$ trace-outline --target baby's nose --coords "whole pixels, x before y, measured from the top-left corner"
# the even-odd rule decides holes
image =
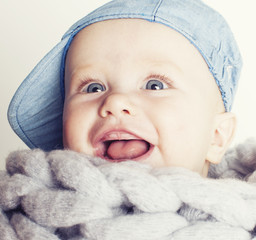
[[[109,116],[113,116],[117,118],[121,117],[125,115],[129,115],[134,116],[136,113],[136,106],[131,103],[128,96],[125,94],[116,93],[108,96],[107,96],[102,105],[100,109],[100,116],[105,118],[105,117]]]

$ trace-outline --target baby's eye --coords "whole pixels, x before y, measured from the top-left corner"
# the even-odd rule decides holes
[[[168,86],[164,83],[162,81],[156,80],[149,80],[145,85],[143,88],[143,89],[150,90],[160,90],[168,88]]]
[[[88,85],[83,91],[83,92],[92,93],[101,92],[106,90],[105,86],[103,84],[97,83],[92,83]]]

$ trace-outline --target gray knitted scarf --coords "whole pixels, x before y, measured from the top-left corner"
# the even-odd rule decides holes
[[[197,174],[188,170],[179,168],[172,168],[154,169],[146,165],[130,161],[119,163],[112,163],[99,159],[69,151],[54,151],[47,153],[40,150],[29,150],[13,152],[8,156],[6,164],[6,171],[0,172],[0,240],[55,240],[59,239],[86,240],[210,240],[243,240],[256,239],[254,236],[256,223],[256,170],[256,144],[250,140],[228,152],[220,165],[210,168],[209,178],[202,178]]]

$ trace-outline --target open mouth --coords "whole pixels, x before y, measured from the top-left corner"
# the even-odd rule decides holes
[[[119,139],[115,140],[107,140],[100,143],[100,147],[98,147],[97,155],[102,158],[107,159],[105,160],[115,161],[120,162],[118,161],[133,160],[140,160],[147,157],[151,152],[153,148],[153,146],[148,142],[142,139]]]

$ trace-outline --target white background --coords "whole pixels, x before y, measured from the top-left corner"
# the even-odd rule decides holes
[[[64,33],[73,23],[99,6],[108,1],[106,0],[25,0],[20,1],[16,0],[0,0],[0,90],[0,169],[4,167],[4,160],[10,151],[27,148],[13,132],[8,123],[6,115],[8,105],[15,91],[21,82],[38,62],[61,38]],[[242,73],[233,111],[237,114],[238,122],[238,127],[235,139],[233,144],[241,142],[247,138],[256,136],[256,111],[254,110],[256,103],[256,79],[255,75],[256,63],[256,30],[255,26],[256,20],[256,0],[205,0],[205,2],[217,10],[226,18],[232,29],[239,45],[244,61],[244,67]]]

